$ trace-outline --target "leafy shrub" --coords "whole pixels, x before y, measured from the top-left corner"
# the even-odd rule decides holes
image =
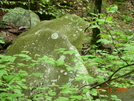
[[[14,67],[13,63],[16,57],[15,57],[0,55],[0,59],[1,57],[0,61],[1,65],[0,63],[0,87],[1,87],[0,91],[1,95],[0,93],[0,99],[4,101],[14,101],[23,96],[25,95],[22,93],[22,89],[27,89],[27,87],[24,83],[25,81],[26,80],[22,77],[27,76],[29,75],[24,71],[20,70],[18,73],[14,73],[10,71],[14,68]]]

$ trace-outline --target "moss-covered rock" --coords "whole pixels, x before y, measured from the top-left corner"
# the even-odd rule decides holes
[[[79,58],[80,55],[76,48],[71,44],[74,44],[79,49],[82,43],[83,33],[84,28],[87,26],[87,22],[81,20],[78,16],[72,15],[68,15],[61,18],[50,21],[44,21],[40,23],[26,32],[25,32],[13,41],[13,44],[9,47],[7,51],[7,55],[11,55],[20,54],[22,50],[23,51],[30,51],[26,54],[31,57],[31,59],[22,61],[22,57],[17,57],[15,61],[15,71],[21,70],[25,70],[26,71],[30,74],[35,73],[40,73],[44,74],[40,77],[33,76],[27,77],[26,78],[26,83],[30,89],[24,90],[25,95],[29,97],[29,98],[33,98],[37,94],[43,93],[45,95],[42,95],[44,98],[46,93],[48,93],[48,90],[52,89],[57,94],[53,97],[52,101],[60,96],[67,96],[69,95],[65,95],[60,92],[61,89],[58,89],[58,87],[49,87],[49,89],[44,89],[46,90],[40,89],[36,89],[39,87],[47,87],[50,85],[56,85],[61,86],[67,84],[71,86],[69,87],[78,87],[78,88],[88,83],[81,79],[77,80],[77,78],[81,78],[82,77],[84,78],[83,74],[88,76],[88,73],[85,67],[82,63],[77,60],[74,60],[74,58]],[[75,51],[75,53],[66,54],[69,52],[63,53],[65,52],[57,54],[57,50],[56,52],[55,49],[63,49],[63,47],[67,51],[71,51],[71,52]],[[34,65],[30,68],[27,68],[33,64],[35,62],[31,60],[35,60],[39,62],[38,64]],[[21,62],[27,65],[28,66],[19,66],[16,64],[20,63]],[[38,100],[41,101],[48,101],[43,98],[43,100]],[[91,99],[87,97],[88,101]],[[80,101],[86,101],[81,99]]]
[[[83,41],[84,41],[84,31],[86,27],[87,27],[89,23],[85,21],[79,17],[75,15],[71,15],[69,14],[67,15],[57,19],[45,21],[43,21],[38,24],[33,28],[26,32],[21,35],[21,36],[19,37],[24,36],[28,34],[37,34],[41,31],[47,28],[49,28],[53,30],[55,30],[55,32],[64,34],[68,37],[70,42],[79,50],[81,49]]]
[[[12,23],[18,26],[24,26],[28,28],[30,28],[34,26],[38,23],[40,22],[40,20],[38,16],[38,15],[31,11],[23,9],[24,8],[17,7],[11,10],[9,10],[9,12],[4,15],[2,19],[3,22],[6,23]]]

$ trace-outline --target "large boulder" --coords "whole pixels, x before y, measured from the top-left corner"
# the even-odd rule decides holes
[[[18,7],[15,8],[11,10],[9,10],[9,12],[4,15],[2,19],[3,22],[6,23],[12,23],[18,26],[25,26],[26,28],[30,28],[34,26],[38,23],[40,22],[40,20],[38,16],[38,15],[33,12],[29,10],[26,10],[22,8]]]
[[[33,34],[30,36],[34,36],[32,35],[37,34],[38,36],[38,32],[39,33],[43,30],[47,28],[49,28],[53,30],[55,30],[56,33],[61,33],[66,35],[71,43],[79,50],[81,50],[84,39],[84,31],[87,26],[88,28],[88,24],[90,24],[79,17],[75,15],[71,15],[69,14],[67,15],[57,19],[52,20],[48,20],[44,21],[41,22],[37,25],[31,30],[30,30],[25,33],[24,33],[19,37],[24,36],[28,34]]]
[[[71,87],[79,88],[88,83],[81,79],[77,79],[84,75],[88,75],[88,72],[85,67],[82,63],[77,60],[80,60],[79,55],[80,57],[80,55],[76,48],[72,45],[74,45],[78,48],[82,47],[81,46],[83,35],[84,28],[86,28],[88,23],[80,19],[78,16],[74,15],[68,15],[61,18],[50,21],[44,21],[40,23],[26,32],[25,32],[19,36],[14,40],[12,45],[8,48],[7,53],[7,55],[11,55],[20,54],[22,50],[23,51],[30,51],[26,53],[32,58],[28,60],[22,60],[22,58],[21,57],[17,57],[15,61],[15,72],[19,70],[24,70],[28,72],[29,74],[36,73],[40,73],[44,74],[40,77],[33,76],[27,77],[26,78],[26,83],[30,89],[24,90],[25,95],[29,97],[31,100],[37,94],[44,94],[43,97],[44,96],[43,100],[38,100],[41,101],[49,101],[45,99],[45,94],[47,94],[48,94],[48,89],[42,90],[44,89],[36,89],[39,87],[49,87],[49,85],[56,85],[61,86],[67,84]],[[56,94],[51,101],[53,101],[60,96],[69,96],[67,95],[62,95],[60,91],[62,89],[58,89],[58,87],[54,87],[51,88]],[[57,54],[57,50],[56,52],[55,49],[66,49],[67,52],[65,52]],[[19,62],[25,63],[27,66],[22,67],[17,65]],[[32,67],[30,68],[26,68],[29,67],[33,63],[36,61],[40,61],[40,63],[38,63]],[[90,98],[86,97],[88,98],[84,100],[82,99],[79,101],[90,101]],[[75,59],[73,58],[79,58],[79,59]]]

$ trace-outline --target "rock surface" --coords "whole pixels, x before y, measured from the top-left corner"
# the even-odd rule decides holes
[[[72,15],[68,15],[61,18],[50,21],[44,21],[40,23],[26,32],[25,32],[19,36],[14,40],[12,45],[8,48],[7,53],[7,55],[11,55],[20,54],[22,50],[23,51],[30,51],[26,54],[31,57],[31,59],[22,61],[22,57],[17,57],[15,61],[16,65],[15,67],[15,71],[21,70],[25,70],[26,71],[30,74],[35,73],[40,73],[44,74],[40,77],[32,76],[30,77],[26,77],[26,83],[30,89],[26,90],[24,90],[25,95],[29,98],[33,98],[36,94],[40,94],[41,93],[46,94],[48,91],[52,89],[56,93],[55,97],[53,97],[52,101],[60,96],[67,96],[67,95],[62,95],[60,91],[61,90],[56,87],[49,87],[50,84],[51,85],[56,85],[61,86],[67,84],[71,86],[69,87],[78,87],[78,88],[88,83],[86,83],[86,82],[81,79],[78,80],[78,78],[81,78],[81,74],[83,76],[82,74],[87,75],[88,75],[88,73],[85,67],[82,63],[77,60],[72,61],[75,58],[79,58],[80,54],[74,46],[78,48],[82,47],[81,46],[83,35],[84,28],[88,27],[87,26],[87,22],[81,20],[78,16]],[[55,49],[65,49],[67,50],[62,53],[57,54],[57,50],[56,52]],[[27,66],[22,67],[17,65],[17,63],[21,63],[19,62],[25,63]],[[34,60],[39,62],[38,64],[34,65],[30,68],[27,68],[32,64],[35,62],[31,60]],[[41,89],[36,89],[39,87],[48,87],[50,88],[45,90]],[[38,100],[41,101],[48,101],[44,97],[43,100]],[[88,101],[90,101],[91,100],[87,97]],[[86,101],[81,99],[80,101]],[[70,53],[70,51],[75,53]],[[71,54],[67,54],[68,52]]]
[[[38,15],[31,11],[29,11],[19,7],[17,7],[11,10],[9,10],[9,12],[4,15],[2,19],[2,22],[7,23],[12,23],[18,26],[24,26],[28,28],[30,28],[34,26],[38,23],[40,22],[40,20],[38,16]]]
[[[41,32],[43,30],[47,28],[51,29],[55,31],[57,33],[65,34],[68,38],[71,43],[79,50],[81,50],[84,39],[84,31],[86,27],[87,27],[89,23],[85,21],[79,17],[75,15],[68,15],[70,14],[67,15],[57,19],[52,20],[44,21],[41,22],[37,25],[31,30],[27,31],[27,32],[22,34],[21,36],[24,36],[28,34],[37,34]]]

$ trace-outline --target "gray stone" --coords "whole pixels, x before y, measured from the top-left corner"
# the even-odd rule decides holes
[[[38,77],[34,76],[26,77],[26,83],[30,89],[26,90],[24,90],[25,95],[31,98],[40,93],[47,94],[48,90],[52,89],[57,94],[53,97],[52,101],[60,96],[69,96],[61,93],[59,88],[55,87],[49,87],[50,84],[51,85],[56,85],[61,86],[67,84],[71,87],[79,88],[87,84],[87,82],[81,79],[77,80],[77,78],[83,77],[84,79],[84,76],[80,76],[84,74],[85,76],[89,74],[85,67],[82,63],[78,61],[78,60],[82,59],[78,57],[80,56],[80,55],[76,48],[71,44],[73,44],[78,48],[82,45],[78,45],[82,42],[83,35],[81,34],[85,34],[83,32],[84,28],[88,25],[85,25],[85,21],[80,20],[78,21],[79,17],[74,15],[68,15],[61,18],[55,20],[49,21],[45,21],[40,23],[26,32],[25,32],[16,38],[13,42],[13,43],[8,49],[7,55],[11,55],[20,54],[22,50],[23,51],[30,51],[26,54],[31,57],[31,59],[22,61],[22,57],[17,57],[15,61],[15,71],[21,70],[25,70],[26,71],[30,74],[35,73],[43,73],[42,77]],[[74,54],[70,54],[62,53],[57,54],[57,50],[56,52],[55,49],[62,49],[66,49],[66,51],[75,51],[75,53]],[[28,68],[33,62],[30,60],[35,60],[42,61],[38,64],[37,64],[30,68]],[[24,63],[28,66],[22,67],[18,66],[17,63],[21,63],[20,62]],[[49,89],[42,90],[44,89],[37,89],[37,87],[48,87],[50,88]],[[91,101],[90,100],[89,96],[87,93],[87,97],[86,101]],[[48,101],[44,98],[43,100],[38,100],[41,101]],[[79,59],[73,61],[71,60],[75,58]],[[85,101],[81,99],[80,101]],[[81,42],[79,43],[80,40]]]
[[[9,10],[9,12],[4,15],[2,19],[3,22],[6,23],[12,23],[18,26],[24,26],[28,28],[30,28],[34,26],[38,23],[40,22],[40,20],[38,16],[38,15],[33,12],[29,10],[26,10],[22,8],[18,7],[15,8],[11,10]]]

